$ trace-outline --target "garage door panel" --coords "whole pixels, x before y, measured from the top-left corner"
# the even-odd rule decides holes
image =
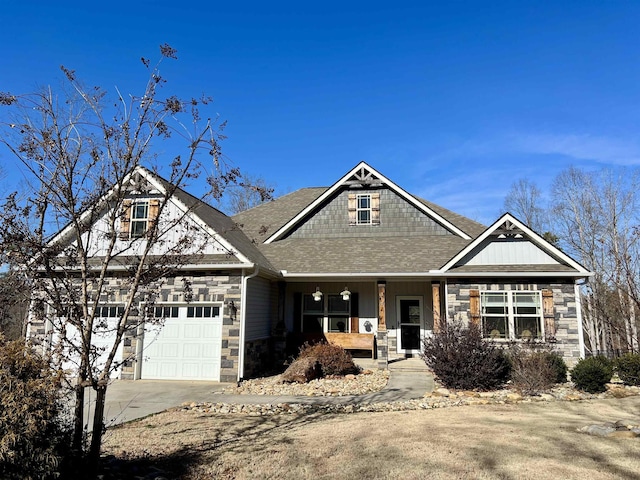
[[[183,358],[188,359],[193,358],[197,359],[202,357],[202,349],[200,344],[186,343],[183,346]]]
[[[203,330],[204,330],[202,325],[194,324],[185,324],[184,327],[184,338],[201,338]]]
[[[219,381],[220,375],[220,364],[222,329],[221,309],[217,307],[185,307],[179,307],[174,317],[164,319],[164,326],[160,329],[152,325],[145,329],[142,375],[143,379],[171,379],[210,380]],[[207,312],[218,314],[213,317],[197,317]],[[191,316],[188,316],[188,308],[191,308]]]
[[[106,363],[107,359],[116,337],[117,318],[103,318],[97,317],[95,320],[95,327],[92,336],[92,366],[99,370],[103,369]],[[67,322],[65,339],[63,339],[60,333],[56,334],[53,339],[54,344],[62,343],[62,354],[65,359],[62,364],[62,368],[72,376],[76,376],[80,365],[80,353],[70,345],[81,345],[81,335],[77,328]],[[113,362],[116,364],[122,363],[123,351],[123,342],[121,341],[116,350]],[[119,365],[110,372],[110,378],[120,378],[121,366]]]
[[[201,334],[203,338],[218,338],[218,333],[214,325],[203,325],[202,328],[202,332]]]

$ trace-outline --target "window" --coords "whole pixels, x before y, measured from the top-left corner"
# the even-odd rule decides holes
[[[143,238],[154,225],[158,217],[160,210],[160,200],[153,198],[151,199],[139,200],[125,199],[123,202],[120,216],[119,239],[125,241],[136,239]]]
[[[220,307],[216,307],[208,306],[191,306],[187,308],[187,318],[211,318],[219,316]]]
[[[133,203],[131,211],[131,238],[140,238],[146,234],[149,215],[149,203],[145,201],[143,202],[137,202]]]
[[[314,300],[313,295],[304,295],[303,298],[302,325],[302,331],[308,333],[323,332],[324,303],[324,299],[322,298],[318,301]]]
[[[124,313],[124,307],[120,306],[101,306],[97,308],[96,317],[107,318],[120,318]]]
[[[371,195],[367,194],[357,195],[357,203],[356,210],[357,224],[362,224],[366,225],[371,224],[372,215],[371,214]]]
[[[370,193],[348,193],[348,206],[349,224],[353,226],[358,225],[380,225],[380,192],[374,192]]]
[[[302,332],[309,333],[334,332],[349,332],[350,328],[350,314],[351,300],[344,300],[342,295],[333,294],[323,296],[320,301],[315,301],[312,295],[304,295],[303,296],[302,321]]]
[[[543,338],[543,326],[542,304],[540,292],[534,291],[507,291],[503,292],[493,291],[481,292],[481,312],[483,337],[497,339],[521,339],[525,340]]]
[[[179,315],[179,310],[177,306],[169,307],[171,306],[157,306],[153,307],[153,311],[154,315],[153,316],[157,318],[177,318]]]

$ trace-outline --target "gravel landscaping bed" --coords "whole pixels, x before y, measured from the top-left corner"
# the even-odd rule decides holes
[[[314,405],[302,403],[269,403],[267,398],[264,404],[232,404],[221,402],[186,403],[176,409],[207,414],[243,414],[259,416],[265,415],[304,414],[316,412],[336,413],[385,412],[442,408],[469,405],[509,404],[524,403],[590,400],[612,398],[622,398],[640,395],[640,387],[609,384],[606,393],[592,394],[576,390],[571,382],[562,385],[558,385],[548,392],[540,395],[522,395],[514,390],[508,389],[486,392],[462,391],[451,390],[441,387],[432,392],[426,393],[423,398],[407,401],[341,404]],[[359,375],[354,379],[348,380],[328,379],[317,381],[313,391],[319,396],[339,395],[328,391],[334,391],[336,382],[355,382],[366,379],[369,375]],[[271,384],[271,379],[260,379],[254,382],[254,393],[259,390],[258,386],[264,383],[268,384],[272,395],[285,395],[284,391],[291,392],[297,390],[284,390],[290,387],[305,387],[305,385]],[[286,395],[311,395],[311,393],[286,393]],[[339,389],[343,395],[349,395],[347,388]],[[298,392],[311,391],[301,388]],[[233,388],[232,393],[239,393]]]
[[[379,391],[386,386],[389,376],[389,370],[374,369],[376,370],[365,370],[357,375],[347,375],[343,377],[328,377],[316,379],[306,383],[284,383],[280,375],[243,381],[237,386],[227,388],[224,392],[228,394],[272,395],[317,396],[335,396],[358,395]]]

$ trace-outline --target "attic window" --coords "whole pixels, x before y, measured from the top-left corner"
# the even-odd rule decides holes
[[[348,200],[349,212],[349,221],[350,225],[380,225],[380,211],[379,207],[380,203],[380,194],[376,191],[375,193],[349,194]]]
[[[149,203],[145,201],[143,202],[136,202],[132,205],[131,216],[131,238],[140,238],[146,233],[149,216]]]
[[[158,216],[160,203],[159,199],[141,200],[127,200],[123,201],[120,230],[120,239],[123,240],[135,239],[144,237],[151,228]]]
[[[371,195],[367,194],[362,195],[357,195],[357,205],[356,209],[357,215],[356,214],[357,224],[371,224]]]

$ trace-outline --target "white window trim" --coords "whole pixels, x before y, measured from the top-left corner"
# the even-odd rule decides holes
[[[372,225],[373,221],[372,196],[369,192],[366,194],[356,194],[356,225]],[[368,222],[364,222],[360,221],[360,212],[364,212],[368,212]],[[364,208],[360,207],[360,201],[363,197],[368,199],[368,207]]]
[[[147,200],[137,200],[132,203],[131,207],[130,224],[130,238],[132,239],[144,237],[146,233],[148,228],[150,207],[150,202]],[[135,216],[136,208],[141,205],[144,205],[146,208],[146,214],[144,218],[138,218]],[[134,234],[134,224],[143,222],[144,228],[141,234],[137,235]]]
[[[425,323],[424,298],[422,295],[398,295],[396,298],[396,334],[397,338],[396,353],[420,353],[420,349],[406,349],[402,344],[402,334],[401,311],[401,300],[419,300],[419,305],[420,321],[419,325],[420,329],[420,339],[421,345],[427,331],[425,328]]]
[[[480,311],[481,325],[483,338],[498,342],[503,341],[524,341],[524,338],[516,338],[515,327],[515,321],[514,296],[520,293],[532,294],[538,298],[539,315],[526,314],[520,316],[538,319],[540,330],[540,337],[531,337],[531,341],[543,342],[545,338],[545,325],[542,298],[542,292],[538,290],[487,290],[480,292]],[[484,320],[485,318],[483,297],[488,294],[506,294],[507,306],[507,323],[508,334],[507,338],[492,338],[484,334]]]

